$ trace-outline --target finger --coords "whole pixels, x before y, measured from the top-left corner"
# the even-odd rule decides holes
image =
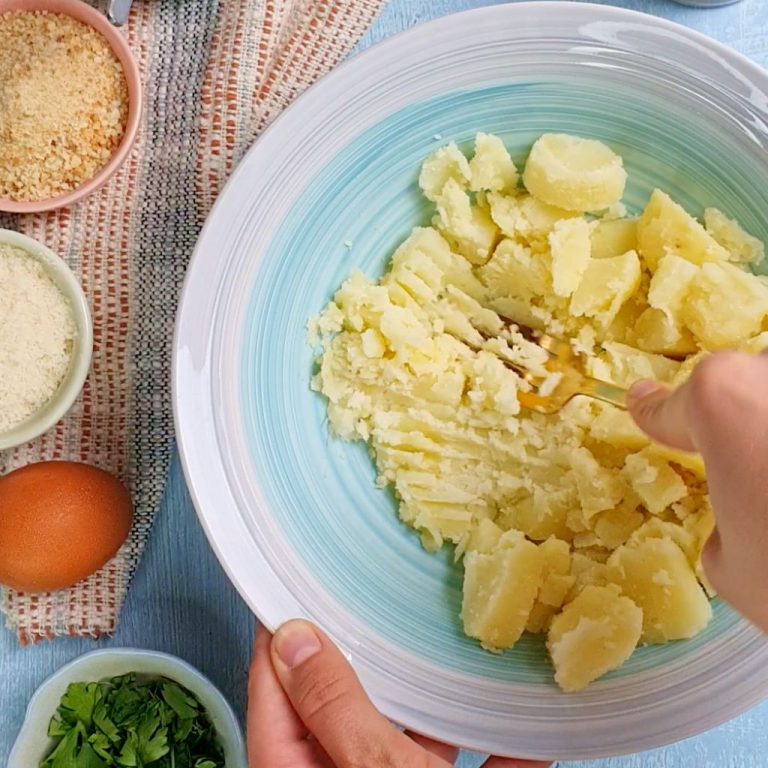
[[[548,761],[532,761],[514,758],[504,758],[491,756],[483,765],[482,768],[550,768],[555,764]]]
[[[325,635],[307,621],[289,621],[277,631],[271,645],[271,657],[277,676],[295,711],[338,768],[363,765],[433,768],[446,768],[445,763],[434,755],[425,752],[417,745],[393,727],[375,708],[365,693],[350,665]]]
[[[411,740],[424,749],[445,761],[451,765],[456,761],[459,751],[456,747],[433,740],[420,734],[409,731],[404,732]]]
[[[303,723],[295,713],[275,673],[270,656],[271,635],[260,626],[257,631],[248,683],[247,739],[248,745],[249,765],[256,767],[274,765],[274,757],[288,750],[289,746],[303,741],[308,733]]]
[[[696,450],[691,434],[688,416],[687,389],[686,385],[674,391],[665,385],[651,380],[642,380],[632,386],[627,395],[627,405],[630,413],[639,427],[653,439],[674,448],[687,451]]]

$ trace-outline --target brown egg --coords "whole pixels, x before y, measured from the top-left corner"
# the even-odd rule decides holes
[[[128,535],[132,520],[132,500],[123,483],[104,471],[84,464],[60,461],[33,464],[14,471],[0,478],[0,584],[25,592],[42,592],[58,590],[73,585],[96,571],[114,556]]]

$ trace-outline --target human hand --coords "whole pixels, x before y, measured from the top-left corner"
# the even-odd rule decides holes
[[[249,768],[449,768],[456,759],[458,749],[414,734],[400,732],[376,710],[364,691],[351,667],[325,634],[308,622],[296,620],[283,624],[273,637],[261,628],[257,634],[249,677],[247,727]],[[485,764],[485,768],[548,768],[551,763],[491,757]]]
[[[656,440],[678,449],[701,452],[706,467],[709,489],[717,526],[703,550],[702,562],[706,575],[720,596],[759,627],[768,632],[768,580],[765,569],[768,540],[768,355],[755,356],[734,352],[720,352],[702,360],[686,383],[674,392],[658,382],[640,381],[629,390],[628,403],[630,412],[640,427]]]

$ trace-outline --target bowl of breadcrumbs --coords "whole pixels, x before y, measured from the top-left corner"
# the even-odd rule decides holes
[[[123,163],[136,137],[140,120],[142,96],[139,69],[126,40],[98,10],[79,0],[0,0],[0,211],[19,213],[39,212],[69,206],[102,186]]]

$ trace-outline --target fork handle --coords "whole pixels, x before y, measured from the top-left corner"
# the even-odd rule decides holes
[[[627,405],[626,400],[627,390],[606,382],[596,379],[585,377],[582,394],[590,396],[601,401],[606,402],[625,410],[627,409]]]

